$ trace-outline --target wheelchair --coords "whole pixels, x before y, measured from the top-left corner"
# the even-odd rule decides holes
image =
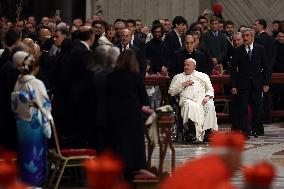
[[[183,123],[183,119],[181,115],[181,108],[179,105],[179,96],[174,96],[170,98],[170,103],[173,109],[174,119],[174,123],[172,124],[171,131],[171,140],[174,142],[187,144],[192,142],[196,140],[195,135],[195,127],[194,123],[190,120],[189,120],[187,129],[184,127]]]

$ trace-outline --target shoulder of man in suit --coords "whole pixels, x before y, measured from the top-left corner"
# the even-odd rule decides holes
[[[129,48],[135,51],[140,51],[140,48],[131,44],[129,44]]]

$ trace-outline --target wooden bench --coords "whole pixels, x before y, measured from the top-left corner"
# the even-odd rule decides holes
[[[230,75],[213,75],[212,74],[211,79],[212,84],[228,84],[230,81]],[[284,73],[272,73],[271,82],[269,83],[274,84],[284,84]],[[284,110],[272,110],[271,113],[272,118],[280,117],[284,117]],[[219,118],[223,120],[227,120],[229,118],[229,114],[228,113],[220,112],[218,114],[217,112],[217,116],[218,120]],[[217,95],[216,98],[219,98]]]
[[[168,90],[170,83],[170,78],[168,76],[154,75],[150,75],[145,77],[145,81],[144,82],[145,86],[159,86],[161,91],[161,106],[164,105],[169,104],[169,97]]]

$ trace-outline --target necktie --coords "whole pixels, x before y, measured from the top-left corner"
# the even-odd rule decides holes
[[[182,36],[178,35],[180,45],[182,48],[182,42],[181,37]]]
[[[217,37],[218,36],[218,32],[216,31],[217,32],[213,32],[214,36]]]
[[[252,51],[249,45],[248,47],[248,55],[251,61],[252,54]]]

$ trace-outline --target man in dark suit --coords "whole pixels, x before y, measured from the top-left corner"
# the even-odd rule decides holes
[[[255,39],[255,43],[262,45],[265,49],[266,54],[269,65],[270,70],[272,70],[272,68],[275,62],[276,42],[274,38],[269,35],[266,31],[267,26],[267,22],[263,19],[259,19],[255,21],[254,28],[256,34]],[[263,97],[263,114],[264,114],[263,118],[263,122],[268,123],[272,122],[271,121],[271,106],[270,91],[267,92],[269,93],[264,94]]]
[[[240,129],[243,133],[249,137],[250,131],[251,130],[254,137],[258,137],[258,132],[257,134],[259,123],[260,123],[262,103],[262,91],[266,93],[269,89],[269,73],[270,73],[266,55],[265,54],[265,49],[261,46],[255,43],[254,42],[254,32],[251,28],[247,28],[242,32],[244,40],[244,44],[237,48],[234,53],[233,58],[231,70],[231,83],[232,87],[231,91],[233,95],[238,93],[239,100],[243,103],[239,103],[239,109]],[[247,109],[249,103],[252,109],[252,124],[250,130],[248,123],[248,116]]]
[[[279,30],[277,37],[276,52],[276,56],[275,63],[273,68],[273,72],[278,73],[284,73],[284,28],[283,30]],[[271,88],[273,88],[272,89],[273,97],[272,95],[273,103],[273,109],[276,110],[284,110],[284,84],[273,84]]]
[[[67,93],[65,97],[66,103],[66,111],[64,117],[64,123],[60,129],[60,133],[67,138],[66,142],[66,146],[76,148],[80,148],[85,147],[86,143],[86,132],[87,128],[85,127],[86,119],[86,112],[88,104],[85,103],[86,98],[86,87],[89,81],[87,77],[88,76],[87,65],[89,63],[92,52],[90,49],[94,42],[94,32],[92,27],[88,26],[80,26],[79,40],[74,41],[73,48],[71,49],[69,58],[64,63],[65,68],[62,74],[66,78],[63,78],[66,88]]]
[[[167,47],[170,54],[170,57],[174,57],[173,56],[175,52],[176,51],[182,48],[184,44],[184,40],[183,35],[185,31],[187,23],[186,19],[181,16],[177,16],[173,19],[172,24],[174,29],[167,34],[164,41],[166,46]]]
[[[4,50],[1,56],[0,57],[0,68],[8,61],[10,60],[12,46],[17,43],[20,39],[20,33],[17,31],[13,29],[9,29],[5,35],[5,42],[6,48],[4,48]]]
[[[143,53],[141,53],[141,49],[131,44],[132,34],[130,30],[128,29],[123,29],[122,32],[121,39],[121,43],[120,43],[116,46],[120,49],[120,53],[121,52],[127,49],[132,49],[135,53],[137,59],[139,63],[139,70],[140,74],[144,77],[146,73],[146,70],[145,57]]]
[[[209,76],[211,75],[212,69],[212,65],[210,60],[208,56],[207,56],[202,52],[195,49],[195,42],[194,38],[191,34],[187,34],[185,38],[185,48],[180,49],[180,50],[175,52],[173,60],[170,64],[169,69],[169,74],[171,78],[177,74],[182,73],[184,70],[184,61],[189,58],[192,58],[196,60],[197,64],[196,70],[205,73]]]
[[[223,63],[223,60],[227,52],[227,40],[224,34],[220,31],[219,30],[219,21],[217,17],[212,17],[210,21],[211,27],[211,29],[204,33],[202,39],[202,44],[201,44],[206,50],[207,48],[210,56],[211,56],[212,60],[212,62],[214,65]]]
[[[223,69],[227,71],[228,73],[230,70],[230,69],[232,61],[233,47],[233,39],[234,27],[234,23],[231,21],[229,20],[225,22],[225,27],[224,25],[225,30],[225,33],[227,41],[227,53],[224,58],[223,65]]]
[[[151,32],[153,36],[153,40],[152,38],[146,45],[146,58],[151,61],[150,62],[151,67],[152,71],[154,74],[159,73],[166,74],[168,73],[163,73],[163,68],[168,67],[169,63],[169,54],[167,49],[163,41],[162,42],[163,26],[160,24],[156,24],[152,26]]]
[[[131,19],[128,19],[126,22],[126,27],[129,31],[130,29],[131,35],[131,39],[130,41],[131,45],[135,46],[139,48],[141,53],[143,53],[143,56],[145,56],[145,44],[144,40],[143,40],[139,37],[136,35],[135,30],[136,23],[135,20]]]

